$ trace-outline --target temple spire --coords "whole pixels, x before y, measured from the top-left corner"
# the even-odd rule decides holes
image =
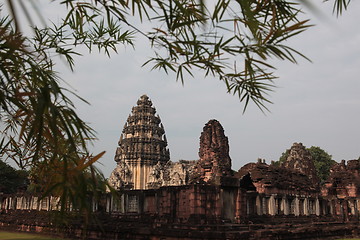
[[[137,105],[133,107],[131,112],[124,126],[116,153],[115,160],[118,164],[112,175],[120,171],[124,171],[125,166],[131,173],[132,177],[128,179],[129,185],[134,185],[129,188],[139,189],[145,189],[147,185],[147,181],[150,169],[159,162],[163,164],[169,161],[170,155],[167,146],[164,127],[158,115],[156,115],[156,110],[148,96],[144,94],[137,100]],[[120,165],[123,169],[118,169]],[[123,181],[123,179],[119,179],[119,181]]]

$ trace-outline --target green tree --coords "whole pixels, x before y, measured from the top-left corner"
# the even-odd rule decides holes
[[[324,150],[319,147],[315,146],[311,146],[311,147],[306,149],[310,152],[310,153],[314,162],[315,167],[317,171],[317,175],[323,183],[328,178],[330,173],[330,169],[336,162],[336,161],[332,159],[332,155],[330,155]]]
[[[1,160],[0,161],[0,192],[5,193],[14,193],[21,190],[26,190],[28,183],[28,175],[27,171],[23,170],[17,170]]]
[[[322,182],[324,182],[328,178],[330,173],[330,169],[336,162],[336,161],[332,159],[332,155],[330,155],[324,150],[319,147],[315,146],[311,146],[310,148],[306,148],[307,152],[308,150],[311,155],[313,159],[317,174],[321,181]],[[282,154],[278,161],[275,163],[279,165],[284,162],[285,162],[289,155],[290,150],[289,149],[282,153]]]

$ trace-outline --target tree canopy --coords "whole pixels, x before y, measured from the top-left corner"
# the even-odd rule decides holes
[[[17,193],[15,192],[22,190],[20,191],[26,190],[26,189],[28,185],[28,172],[23,170],[17,170],[1,160],[0,161],[0,193]]]
[[[310,153],[314,161],[314,164],[317,171],[317,175],[323,183],[328,178],[330,173],[330,169],[336,162],[336,161],[332,159],[332,155],[329,154],[324,150],[317,146],[311,146],[311,147],[307,149]]]

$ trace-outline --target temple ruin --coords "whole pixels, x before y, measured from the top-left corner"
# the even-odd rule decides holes
[[[302,143],[295,143],[290,147],[287,159],[282,163],[267,163],[262,159],[246,164],[237,171],[233,170],[229,150],[229,143],[224,130],[219,121],[213,119],[206,123],[200,136],[199,160],[171,162],[164,128],[149,97],[142,95],[132,110],[123,129],[115,156],[116,166],[109,179],[110,183],[118,193],[117,197],[111,194],[104,194],[99,201],[92,200],[91,204],[94,212],[101,217],[105,231],[93,230],[88,232],[88,239],[313,239],[318,239],[360,235],[360,160],[343,161],[332,166],[329,178],[321,185],[311,155]],[[58,211],[57,196],[41,198],[29,195],[10,195],[0,194],[0,209],[7,212],[0,215],[0,227],[15,226],[19,229],[35,229],[32,222],[27,222],[23,216],[33,213],[37,220],[36,227],[40,223],[51,230],[51,226],[41,221],[43,211]],[[81,227],[73,225],[70,236],[75,236]]]

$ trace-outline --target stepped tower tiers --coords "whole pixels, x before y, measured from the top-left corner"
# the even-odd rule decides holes
[[[133,107],[131,112],[124,126],[119,142],[119,146],[116,151],[115,158],[117,165],[110,177],[109,181],[115,188],[146,189],[150,173],[155,165],[164,165],[170,160],[170,154],[167,148],[167,141],[164,128],[159,115],[156,115],[156,110],[151,101],[147,95],[143,95],[137,102],[137,106]]]

